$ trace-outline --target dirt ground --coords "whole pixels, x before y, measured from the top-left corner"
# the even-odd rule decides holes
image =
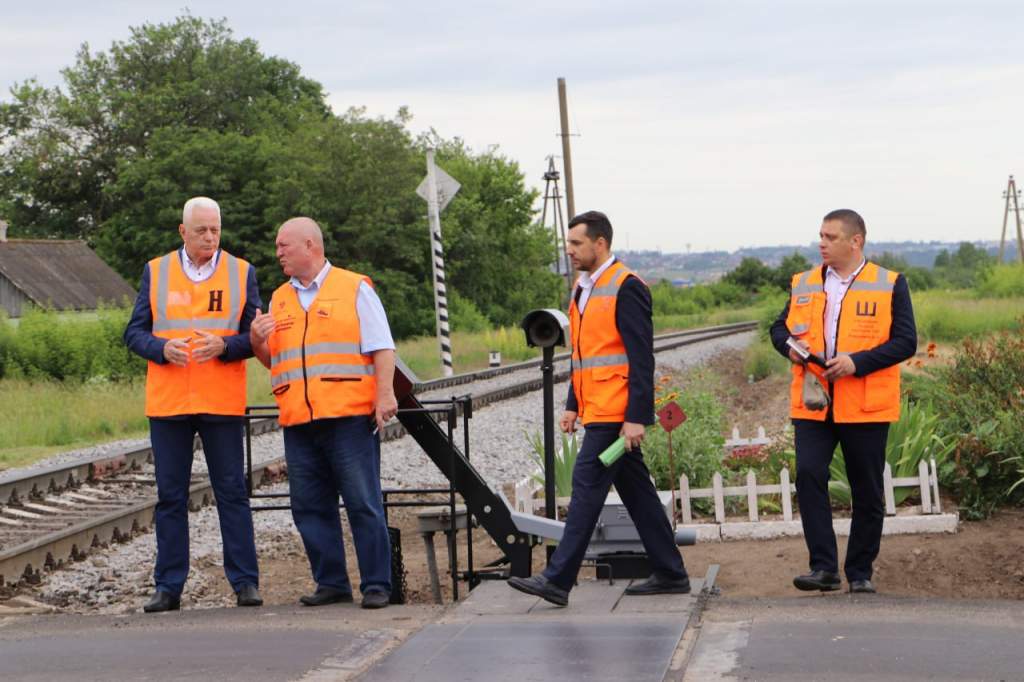
[[[884,536],[880,556],[874,568],[877,589],[891,595],[923,597],[1024,600],[1024,510],[1003,510],[993,518],[982,522],[963,522],[956,534]],[[704,576],[710,564],[720,564],[717,583],[724,595],[732,597],[776,597],[800,595],[791,585],[792,577],[807,570],[807,552],[802,537],[760,541],[710,542],[683,549],[684,562],[692,576]],[[293,550],[273,557],[261,556],[261,591],[267,604],[295,603],[299,596],[312,591],[313,585],[302,547],[297,541]],[[414,512],[403,510],[392,514],[392,523],[400,527],[409,603],[433,603],[423,541],[417,532]],[[474,530],[474,565],[478,568],[501,554],[482,529]],[[444,601],[451,601],[451,581],[447,571],[447,551],[442,533],[434,539]],[[210,574],[226,600],[230,597],[220,566],[195,567]],[[353,585],[359,584],[350,537],[346,539]],[[460,570],[466,569],[465,534],[460,531],[458,543]],[[534,549],[534,571],[540,571],[544,565],[544,548]],[[847,539],[839,537],[841,563]],[[593,577],[592,569],[584,568],[580,578]],[[464,582],[459,587],[462,598],[467,594]]]

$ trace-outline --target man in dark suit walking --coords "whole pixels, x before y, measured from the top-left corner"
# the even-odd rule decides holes
[[[540,597],[556,605],[565,606],[611,485],[615,486],[640,535],[654,573],[647,581],[628,587],[625,594],[689,593],[689,580],[667,516],[654,488],[640,449],[646,426],[654,423],[654,368],[652,302],[647,285],[611,254],[612,227],[605,214],[591,210],[570,220],[566,252],[581,275],[575,286],[569,312],[572,341],[572,379],[566,407],[559,424],[564,433],[574,432],[579,419],[587,430],[573,470],[572,494],[563,537],[542,574],[528,578],[511,577],[508,582],[512,588]],[[622,435],[628,452],[607,468],[597,457]]]

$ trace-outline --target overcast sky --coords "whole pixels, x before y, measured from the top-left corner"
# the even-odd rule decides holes
[[[811,242],[826,211],[853,207],[866,217],[869,240],[998,240],[1002,218],[1002,193],[1009,173],[1024,173],[1024,3],[967,1],[647,2],[612,3],[572,2],[431,2],[295,1],[269,4],[228,0],[187,3],[194,15],[227,19],[237,36],[257,39],[264,51],[299,63],[305,75],[322,82],[336,111],[363,105],[371,115],[391,116],[403,104],[411,109],[415,132],[433,127],[445,137],[460,136],[478,150],[494,145],[519,163],[529,182],[541,188],[548,154],[560,155],[556,79],[563,75],[568,83],[577,210],[604,209],[616,229],[616,246],[681,251]],[[182,12],[184,0],[86,3],[56,0],[41,4],[5,1],[0,17],[0,84],[7,86],[32,76],[54,86],[82,42],[103,50],[128,36],[128,26],[167,21]]]

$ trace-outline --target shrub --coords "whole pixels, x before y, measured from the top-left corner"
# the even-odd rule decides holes
[[[451,317],[451,327],[452,331],[469,332],[482,332],[491,330],[493,326],[489,320],[470,299],[464,297],[450,288],[448,294],[449,309]]]
[[[724,442],[722,434],[724,425],[724,412],[720,402],[711,392],[699,388],[681,393],[661,384],[660,396],[677,401],[687,416],[687,420],[673,432],[672,440],[676,481],[671,478],[668,454],[668,434],[658,425],[648,429],[642,449],[645,461],[654,479],[658,489],[665,490],[678,485],[678,476],[684,473],[688,476],[691,487],[705,487],[710,486],[713,473],[720,471]]]
[[[1003,298],[1014,297],[1024,297],[1024,268],[1019,265],[998,265],[985,272],[976,288],[979,296]]]
[[[891,468],[893,478],[913,477],[918,475],[919,462],[934,458],[938,467],[943,467],[956,444],[954,439],[941,433],[940,414],[925,403],[913,404],[904,399],[901,408],[901,418],[890,426],[886,448],[886,460]],[[851,505],[851,493],[843,454],[840,448],[831,462],[829,489],[833,504]],[[916,490],[911,488],[900,487],[894,489],[895,504],[899,505]]]
[[[759,339],[747,347],[744,354],[744,373],[753,377],[754,381],[759,381],[777,373],[781,374],[786,372],[790,363],[777,352],[770,342],[764,339]]]
[[[965,516],[974,519],[987,517],[997,506],[1024,502],[1024,485],[1014,486],[1021,477],[1020,459],[1024,454],[1024,338],[1017,334],[1001,333],[980,341],[969,339],[962,343],[949,366],[929,370],[929,375],[920,378],[912,384],[913,395],[917,400],[930,402],[943,417],[941,424],[943,432],[953,438],[955,444],[952,455],[939,470],[940,482],[953,491]]]
[[[0,375],[30,378],[81,381],[101,379],[122,380],[145,373],[146,362],[129,351],[123,344],[122,335],[130,314],[128,308],[103,308],[96,313],[68,314],[32,308],[26,311],[15,329],[4,323],[0,332]]]

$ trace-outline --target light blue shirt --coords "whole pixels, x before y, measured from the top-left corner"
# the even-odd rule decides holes
[[[357,292],[356,309],[360,325],[360,349],[363,354],[369,354],[379,350],[394,350],[395,346],[383,305],[372,287],[365,282],[361,282]],[[295,277],[290,278],[290,283],[296,290],[300,304],[306,312],[317,297],[323,282],[330,270],[331,265],[328,260],[309,286],[305,286]]]

